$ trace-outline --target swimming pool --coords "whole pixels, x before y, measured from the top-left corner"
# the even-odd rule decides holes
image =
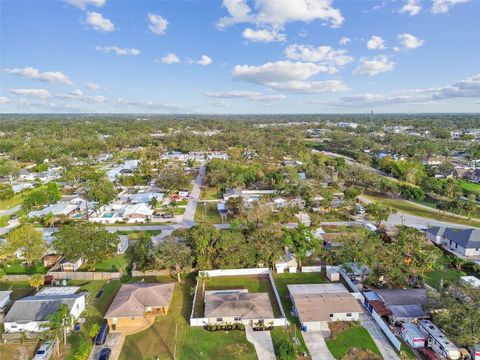
[[[102,216],[102,218],[112,218],[114,214],[112,213],[104,213]]]

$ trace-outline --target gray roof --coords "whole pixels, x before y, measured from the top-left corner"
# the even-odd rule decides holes
[[[446,229],[446,227],[431,227],[426,230],[426,232],[433,235],[434,236],[442,236]]]
[[[389,306],[389,308],[392,312],[392,316],[399,318],[425,318],[428,316],[427,315],[424,311],[420,305],[391,305],[393,306]]]
[[[62,304],[66,304],[71,309],[77,299],[86,295],[82,294],[78,294],[62,295],[30,296],[16,301],[7,314],[4,320],[5,323],[9,322],[26,323],[32,321],[48,321],[48,317],[52,314],[55,313]]]
[[[380,296],[387,306],[398,305],[425,305],[428,301],[427,291],[424,289],[375,289],[374,291]]]
[[[480,248],[480,229],[461,229],[447,228],[444,232],[443,237],[467,249],[476,248]]]

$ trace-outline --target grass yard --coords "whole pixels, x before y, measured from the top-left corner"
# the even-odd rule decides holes
[[[283,309],[289,322],[294,325],[288,328],[288,332],[291,338],[295,336],[295,327],[296,329],[296,335],[300,342],[300,351],[307,352],[308,350],[305,345],[303,338],[301,335],[301,325],[298,318],[292,316],[290,312],[293,307],[292,303],[288,295],[288,290],[287,285],[292,284],[317,284],[326,283],[327,279],[320,273],[285,273],[281,274],[275,274],[274,277],[275,284],[282,304]]]
[[[42,263],[39,263],[27,266],[22,264],[21,261],[13,261],[9,262],[6,262],[0,265],[0,267],[4,269],[7,275],[18,275],[25,274],[30,275],[39,273],[40,274],[44,274],[47,270]]]
[[[197,207],[194,219],[196,222],[201,223],[201,222],[209,224],[221,224],[222,220],[220,214],[218,213],[216,203],[199,203]]]
[[[409,202],[399,199],[393,199],[376,196],[369,195],[364,197],[366,197],[372,200],[379,201],[396,209],[401,212],[421,217],[434,219],[440,221],[442,221],[470,226],[480,227],[480,220],[476,220],[474,219],[468,220],[444,214],[433,209],[432,210],[426,209],[411,202]]]
[[[8,359],[23,360],[32,359],[34,355],[37,345],[37,343],[26,343],[20,344],[0,344],[0,359]]]
[[[46,185],[43,185],[29,189],[26,189],[16,194],[10,199],[4,200],[0,200],[0,209],[5,210],[23,204],[23,203],[25,196],[34,190],[44,188],[46,188]]]
[[[425,273],[424,277],[427,284],[437,289],[441,288],[440,287],[440,282],[442,278],[445,283],[452,283],[458,281],[461,276],[467,275],[465,272],[453,270],[454,269],[447,269],[445,270],[433,271]]]
[[[200,200],[213,200],[222,199],[222,195],[219,190],[215,188],[203,187],[202,187],[201,191]]]
[[[367,330],[363,327],[358,325],[351,328],[345,330],[339,334],[337,336],[335,339],[326,339],[326,344],[333,356],[337,359],[341,359],[352,348],[356,348],[360,349],[369,350],[376,354],[381,358],[381,354]]]
[[[185,213],[186,209],[187,208],[181,207],[183,208],[177,207],[173,208],[172,207],[173,214],[178,215],[183,215]]]
[[[189,320],[193,299],[192,289],[195,285],[194,274],[190,274],[181,284],[176,284],[168,315],[164,316],[159,316],[150,328],[142,332],[127,337],[120,356],[120,360],[139,359],[172,359],[176,347],[176,358],[182,360],[215,359],[222,359],[226,358],[236,360],[253,360],[257,358],[253,345],[248,342],[243,331],[218,332],[209,332],[201,328],[189,326]]]
[[[182,200],[180,200],[175,202],[177,206],[186,206],[188,204],[188,200],[184,199]]]
[[[128,269],[133,259],[132,250],[134,249],[129,247],[125,254],[117,254],[111,257],[101,261],[97,262],[94,266],[94,271],[99,272],[120,272],[123,274],[128,274]],[[79,271],[91,271],[88,264],[83,264]]]
[[[9,290],[13,291],[12,292],[10,296],[12,301],[15,301],[19,299],[27,296],[32,295],[35,289],[34,288],[30,286],[28,282],[20,281],[12,282],[8,282],[4,281],[6,282],[0,282],[0,291]]]
[[[268,293],[269,297],[275,317],[277,318],[281,317],[280,305],[277,303],[274,292],[269,279],[268,275],[253,275],[251,276],[233,276],[211,277],[206,280],[205,290],[213,290],[246,289],[251,293],[266,292]],[[195,317],[203,317],[203,303],[202,284],[199,284],[199,292],[197,296],[195,307]]]
[[[471,193],[475,193],[476,195],[480,195],[480,183],[475,183],[463,180],[458,180],[458,183],[462,189],[466,191]]]

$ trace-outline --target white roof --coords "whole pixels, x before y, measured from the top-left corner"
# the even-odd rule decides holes
[[[55,287],[51,286],[49,287],[45,287],[35,294],[35,296],[57,295],[69,295],[74,294],[81,288],[77,286],[59,286]]]
[[[287,285],[288,289],[291,294],[311,294],[324,293],[322,294],[329,293],[350,293],[347,289],[343,284],[339,283],[333,283],[331,284],[295,284]]]
[[[67,215],[74,211],[77,207],[77,205],[70,204],[68,203],[61,202],[56,204],[50,205],[41,210],[36,211],[32,211],[27,215],[30,217],[44,216],[51,212],[54,215]]]
[[[479,279],[474,276],[463,276],[459,279],[464,283],[469,283],[472,287],[476,288],[480,288],[480,279]]]
[[[149,203],[149,202],[152,198],[156,198],[158,201],[162,201],[164,196],[163,193],[153,192],[147,192],[143,193],[139,193],[131,195],[128,195],[132,203]]]
[[[137,204],[129,205],[125,207],[124,213],[124,217],[132,214],[139,214],[147,216],[151,216],[153,214],[153,210],[150,207],[150,206],[144,203],[139,203]]]

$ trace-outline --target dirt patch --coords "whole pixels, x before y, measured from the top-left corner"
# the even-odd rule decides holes
[[[29,343],[27,344],[0,344],[0,358],[3,359],[28,360],[33,358],[37,344],[35,343]]]
[[[247,353],[249,350],[247,345],[243,344],[232,344],[226,347],[228,353],[232,353],[241,354]]]
[[[354,322],[346,321],[338,321],[334,322],[329,322],[328,324],[330,331],[330,338],[334,340],[338,335],[344,331],[356,326],[358,325]]]
[[[341,359],[342,360],[381,360],[381,357],[368,350],[363,349],[351,348],[348,353],[344,355]]]

